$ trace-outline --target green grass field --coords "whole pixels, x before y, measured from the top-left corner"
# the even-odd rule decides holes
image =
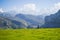
[[[0,40],[60,40],[60,28],[42,28],[40,29],[0,29]]]

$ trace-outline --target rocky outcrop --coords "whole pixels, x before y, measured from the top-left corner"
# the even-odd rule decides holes
[[[47,28],[60,28],[60,9],[57,13],[53,14],[49,15],[51,16],[46,16],[45,19],[45,23],[46,24],[42,25],[42,27]]]

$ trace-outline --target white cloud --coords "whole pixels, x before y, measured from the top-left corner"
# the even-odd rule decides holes
[[[46,15],[48,15],[56,13],[60,8],[60,2],[54,4],[52,4],[54,5],[49,8],[44,8],[40,10],[40,13]]]
[[[24,8],[21,8],[20,12],[27,13],[27,14],[40,15],[48,15],[56,13],[60,8],[60,2],[54,4],[52,4],[54,5],[48,8],[45,8],[41,9],[37,8],[36,4],[31,4],[33,3],[29,4],[26,4],[22,7]]]
[[[16,6],[15,6],[11,9],[19,13],[29,14],[38,15],[48,15],[53,14],[59,10],[60,8],[60,2],[54,4],[52,4],[54,5],[48,8],[45,8],[41,9],[37,8],[36,4],[32,3],[25,4],[21,7],[19,8]],[[1,8],[0,11],[4,12],[3,11]]]
[[[0,8],[0,12],[4,13],[2,12],[4,12],[2,8]]]
[[[55,6],[56,9],[60,9],[60,2],[58,3],[56,3]]]
[[[45,15],[49,13],[49,9],[47,8],[42,8],[44,9],[40,9],[40,13],[41,15]]]
[[[18,8],[17,6],[13,6],[12,9],[9,10],[13,10],[17,12],[28,12],[26,13],[31,12],[35,12],[36,10],[36,5],[32,3],[28,3],[30,4],[24,4],[22,7]]]
[[[27,11],[32,11],[30,10],[35,11],[36,9],[36,5],[31,3],[32,4],[26,4],[24,5],[24,9]]]
[[[37,9],[36,4],[30,3],[28,4],[24,4],[22,8],[19,9],[19,12],[21,12],[25,14],[29,14],[36,15]]]
[[[53,13],[58,12],[56,11],[60,10],[60,2],[57,2],[59,3],[55,3],[50,9],[50,12]]]
[[[18,8],[15,6],[14,5],[13,10],[16,10]]]

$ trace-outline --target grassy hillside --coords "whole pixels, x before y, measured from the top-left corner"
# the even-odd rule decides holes
[[[40,29],[0,29],[0,40],[60,40],[60,28],[47,28],[49,29],[45,28],[44,29],[42,28]]]

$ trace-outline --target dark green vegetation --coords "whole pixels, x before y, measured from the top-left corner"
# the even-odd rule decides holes
[[[16,30],[12,29],[0,29],[0,40],[60,40],[60,28],[47,28],[49,29],[45,28],[40,28],[42,29],[14,29]]]

